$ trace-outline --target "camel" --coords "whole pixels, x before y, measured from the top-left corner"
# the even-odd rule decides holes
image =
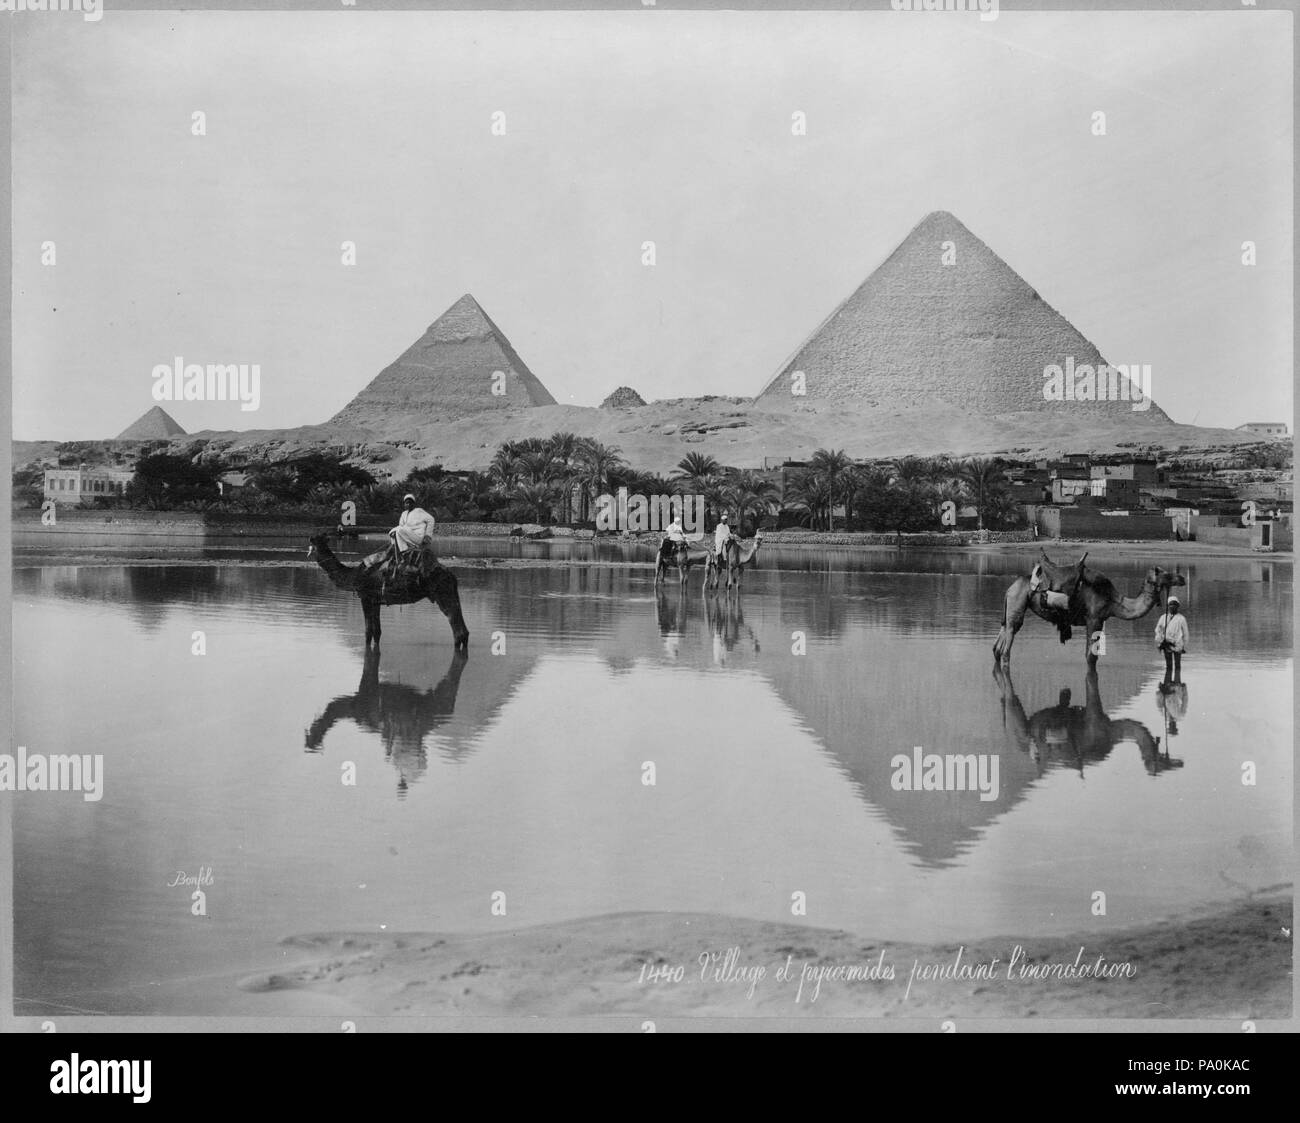
[[[455,649],[448,671],[433,689],[424,691],[398,683],[381,683],[379,679],[380,652],[377,646],[366,648],[361,679],[356,693],[333,698],[305,733],[305,749],[310,752],[322,752],[324,738],[337,722],[350,719],[363,729],[381,737],[386,757],[398,772],[398,796],[403,798],[409,786],[423,776],[427,768],[427,756],[423,744],[425,737],[451,718],[454,712],[460,679],[468,659],[465,650]]]
[[[462,614],[456,577],[439,563],[428,548],[423,551],[420,568],[415,572],[403,566],[394,576],[387,573],[387,564],[347,566],[332,553],[325,533],[319,533],[310,539],[308,557],[314,557],[335,586],[357,594],[361,602],[365,619],[365,645],[379,644],[381,632],[380,606],[416,603],[426,598],[434,602],[451,623],[455,649],[467,649],[469,632]]]
[[[736,648],[743,630],[755,654],[761,651],[759,639],[750,626],[745,623],[740,598],[724,598],[723,603],[706,595],[704,599],[706,620],[713,638],[713,658],[715,663],[726,663],[728,654]]]
[[[727,576],[726,589],[730,591],[734,580],[737,590],[739,590],[743,567],[754,560],[762,543],[762,531],[757,530],[753,539],[743,540],[733,537],[729,539],[721,554],[710,554],[706,567],[705,582],[707,586],[712,575],[712,588],[716,590],[720,573],[725,568]]]
[[[664,555],[662,542],[657,552],[655,581],[656,587],[662,582],[670,566],[676,565],[679,575],[679,583],[685,586],[690,566],[705,562],[713,556],[703,544],[686,542],[677,548],[670,557]]]
[[[1002,693],[1003,723],[1011,744],[1031,757],[1041,774],[1052,760],[1075,767],[1082,774],[1085,766],[1103,761],[1117,744],[1127,742],[1136,743],[1148,775],[1155,776],[1162,772],[1183,767],[1183,761],[1169,756],[1168,745],[1160,752],[1160,742],[1143,723],[1130,719],[1112,719],[1104,712],[1095,665],[1089,668],[1086,678],[1086,703],[1083,707],[1071,706],[1071,692],[1068,688],[1060,690],[1057,705],[1043,708],[1028,718],[1012,684],[1009,668],[995,667],[994,673]]]
[[[1002,625],[993,646],[995,660],[1009,665],[1012,647],[1028,610],[1057,627],[1062,644],[1071,639],[1072,625],[1085,625],[1089,642],[1085,649],[1088,666],[1095,667],[1099,652],[1098,637],[1108,619],[1135,620],[1143,617],[1164,598],[1170,588],[1184,586],[1187,579],[1177,572],[1171,574],[1157,566],[1148,569],[1141,592],[1135,597],[1122,597],[1107,576],[1085,567],[1083,559],[1072,569],[1056,566],[1042,550],[1041,561],[1031,576],[1018,578],[1006,592]],[[1068,590],[1068,607],[1058,608],[1048,603],[1049,590]]]

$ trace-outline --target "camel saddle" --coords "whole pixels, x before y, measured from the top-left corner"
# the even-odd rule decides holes
[[[1052,564],[1044,553],[1031,572],[1030,579],[1031,593],[1039,593],[1048,607],[1063,611],[1068,609],[1071,598],[1080,583],[1085,580],[1085,563],[1088,555],[1086,551],[1073,568],[1058,567]]]
[[[404,551],[395,558],[391,547],[367,556],[362,563],[368,570],[384,567],[387,571],[387,579],[392,580],[399,576],[416,576],[426,571],[434,559],[430,544],[426,541],[419,546]]]

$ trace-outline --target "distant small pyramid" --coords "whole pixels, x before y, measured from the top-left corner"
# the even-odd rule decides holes
[[[378,427],[397,419],[427,421],[453,419],[489,410],[557,404],[551,394],[521,359],[504,334],[469,293],[464,295],[436,320],[413,345],[374,378],[331,422]]]
[[[154,406],[117,436],[116,440],[139,440],[162,439],[187,435],[185,430],[164,410],[159,406]]]
[[[1045,367],[1073,362],[1074,367],[1107,365],[1095,346],[1038,295],[1014,270],[949,212],[929,213],[882,264],[814,331],[757,397],[766,404],[812,404],[824,407],[949,405],[980,414],[1038,410],[1117,420],[1122,416],[1147,422],[1170,420],[1155,404],[1135,412],[1129,400],[1051,402],[1044,397]],[[790,392],[797,383],[803,393]]]
[[[609,395],[601,404],[600,408],[625,408],[646,406],[646,402],[634,389],[622,385]]]

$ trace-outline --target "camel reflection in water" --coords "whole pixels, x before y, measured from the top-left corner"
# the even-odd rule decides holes
[[[1085,766],[1101,763],[1120,742],[1134,742],[1137,746],[1147,772],[1154,777],[1165,771],[1183,767],[1183,761],[1168,755],[1168,737],[1162,754],[1159,741],[1142,722],[1130,719],[1111,719],[1106,715],[1101,701],[1097,670],[1091,668],[1086,674],[1086,700],[1083,706],[1071,706],[1072,691],[1068,688],[1061,689],[1057,705],[1044,708],[1027,717],[1013,685],[1009,671],[999,666],[993,673],[1002,691],[1003,724],[1010,743],[1034,760],[1040,776],[1051,765],[1077,769],[1082,776]],[[1176,733],[1176,728],[1167,728],[1170,734]]]
[[[744,622],[739,588],[734,596],[722,599],[705,595],[704,600],[706,619],[713,638],[713,663],[724,664],[728,653],[734,650],[743,633],[752,645],[752,650],[757,654],[760,650],[759,642],[752,628]]]
[[[679,590],[674,606],[670,605],[665,586],[656,586],[656,615],[660,634],[663,639],[665,655],[672,659],[677,659],[680,653],[681,641],[684,636],[687,622],[687,603],[685,590]]]
[[[423,745],[425,737],[453,716],[462,673],[469,658],[463,650],[457,650],[441,680],[430,690],[420,690],[404,684],[379,682],[380,650],[376,647],[366,649],[361,680],[356,694],[339,696],[330,701],[306,731],[305,746],[308,752],[320,752],[326,735],[338,721],[351,720],[364,730],[378,735],[383,744],[386,757],[398,772],[397,795],[404,798],[410,784],[422,778],[427,770],[427,755]]]
[[[728,655],[744,637],[756,653],[761,650],[758,639],[751,627],[745,623],[738,590],[729,598],[712,597],[707,590],[702,598],[705,620],[712,638],[712,661],[716,664],[725,664]],[[681,590],[671,602],[666,587],[656,589],[656,612],[659,631],[664,643],[665,655],[675,660],[680,656],[682,640],[687,636],[689,591]]]

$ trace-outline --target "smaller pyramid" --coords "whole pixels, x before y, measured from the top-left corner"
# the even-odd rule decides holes
[[[330,422],[365,425],[380,428],[400,420],[428,421],[450,420],[494,409],[555,405],[555,399],[523,361],[502,332],[470,293],[464,295],[442,314],[407,350],[376,376]]]
[[[601,404],[600,408],[625,408],[646,406],[646,402],[634,389],[622,385],[609,395]]]
[[[149,410],[117,436],[116,440],[139,440],[162,439],[187,435],[185,430],[164,410],[158,405]]]

